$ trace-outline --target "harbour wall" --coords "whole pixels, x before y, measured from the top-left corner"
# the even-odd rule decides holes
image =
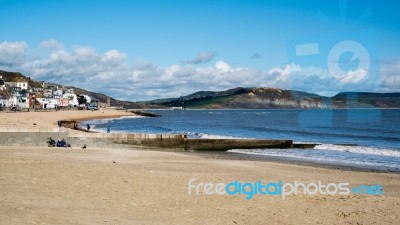
[[[48,138],[50,137],[55,140],[61,139],[65,139],[67,143],[74,147],[81,147],[85,144],[88,148],[93,147],[120,147],[121,145],[130,146],[134,148],[140,148],[145,147],[149,149],[155,148],[159,150],[163,149],[167,151],[189,151],[193,150],[204,151],[224,151],[232,149],[267,148],[292,148],[294,143],[290,140],[271,140],[249,139],[188,139],[185,135],[173,134],[145,134],[111,133],[94,133],[78,131],[61,127],[63,128],[0,128],[0,146],[29,146],[46,147]]]

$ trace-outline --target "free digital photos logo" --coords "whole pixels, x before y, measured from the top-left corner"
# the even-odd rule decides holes
[[[307,195],[347,195],[351,194],[364,195],[383,195],[383,186],[379,184],[373,185],[362,185],[350,187],[349,183],[329,183],[325,184],[320,181],[316,182],[304,183],[295,181],[293,182],[284,182],[280,180],[273,182],[264,182],[260,180],[253,182],[241,182],[237,180],[227,183],[216,183],[206,182],[208,183],[199,182],[197,178],[193,178],[188,181],[188,195],[234,195],[245,196],[246,200],[251,200],[255,195],[270,196],[281,196],[282,200],[286,200],[287,196],[300,194]]]

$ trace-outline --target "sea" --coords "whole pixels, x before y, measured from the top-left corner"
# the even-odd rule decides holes
[[[106,132],[108,128],[112,132],[135,133],[178,134],[185,134],[190,138],[236,138],[259,139],[284,139],[292,140],[296,143],[318,143],[317,147],[310,149],[234,149],[227,151],[239,154],[247,154],[274,159],[291,160],[309,163],[339,166],[346,166],[367,169],[386,171],[400,171],[400,109],[329,109],[323,110],[319,109],[301,110],[266,109],[264,110],[146,110],[161,116],[156,118],[136,116],[113,119],[106,119],[87,121],[82,123],[89,123],[95,131]]]

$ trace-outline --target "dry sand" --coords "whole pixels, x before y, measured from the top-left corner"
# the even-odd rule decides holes
[[[111,108],[109,109],[94,111],[81,110],[49,111],[36,111],[24,112],[6,112],[4,111],[0,113],[0,127],[34,128],[37,127],[42,128],[57,128],[57,121],[62,120],[76,120],[100,118],[109,118],[125,116],[133,116],[133,113],[120,110],[116,110]]]
[[[10,149],[2,148],[0,158],[0,220],[2,224],[400,224],[400,174],[392,174],[349,171],[267,162],[259,162],[205,158],[184,153],[178,153],[116,149],[83,149],[45,148]],[[384,196],[305,196],[301,194],[289,197],[283,201],[280,197],[266,196],[256,196],[249,200],[245,200],[244,196],[188,195],[187,185],[190,178],[196,178],[203,182],[227,182],[237,179],[241,181],[292,181],[313,182],[320,180],[324,182],[349,182],[353,185],[381,183],[384,187]]]
[[[344,170],[270,162],[208,158],[188,153],[179,153],[131,150],[127,149],[103,149],[25,148],[13,148],[0,147],[0,224],[7,224],[400,224],[400,174],[377,173]],[[237,180],[245,182],[261,180],[265,182],[282,180],[288,182],[348,182],[351,186],[365,184],[381,184],[384,188],[384,195],[380,196],[326,196],[322,195],[306,196],[302,194],[291,196],[284,200],[276,196],[256,196],[246,201],[244,196],[212,195],[188,195],[188,180],[196,177],[200,182],[225,183]],[[56,127],[56,121],[64,119],[80,119],[92,116],[124,116],[133,114],[119,111],[92,112],[84,111],[59,112],[0,113],[0,127],[21,126],[32,126],[33,122],[44,127]]]

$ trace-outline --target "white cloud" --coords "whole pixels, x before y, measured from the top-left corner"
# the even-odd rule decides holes
[[[0,69],[20,72],[35,79],[75,86],[110,95],[117,98],[128,100],[146,100],[158,98],[176,97],[202,90],[223,90],[240,86],[245,87],[259,86],[301,90],[329,95],[334,94],[339,91],[352,90],[370,91],[377,90],[376,79],[367,79],[355,84],[344,85],[333,77],[326,69],[313,67],[304,67],[295,64],[291,64],[266,70],[260,70],[243,67],[233,67],[226,62],[221,60],[210,66],[202,66],[190,64],[174,64],[166,67],[162,67],[151,63],[140,63],[132,65],[127,65],[127,55],[114,49],[101,53],[90,47],[78,47],[68,52],[61,44],[54,40],[41,42],[39,50],[30,50],[25,42],[6,42],[0,43]],[[400,91],[400,64],[393,63],[382,68],[384,75],[382,79],[385,86],[382,90],[389,91]]]
[[[226,62],[222,61],[218,61],[217,63],[216,61],[215,68],[221,73],[226,73],[231,71],[231,68]]]
[[[85,83],[83,82],[90,80],[94,77],[100,78],[100,81],[107,81],[117,74],[124,66],[123,64],[126,58],[126,55],[116,50],[111,50],[101,54],[97,53],[94,48],[86,47],[78,47],[69,52],[64,49],[61,44],[53,40],[41,42],[40,47],[43,48],[50,48],[51,52],[43,51],[31,56],[30,59],[18,66],[18,69],[27,74],[31,75],[37,79],[61,83],[70,82],[74,82],[73,84],[78,86]]]
[[[114,49],[109,51],[108,51],[102,55],[101,60],[102,58],[102,62],[111,64],[112,65],[117,65],[124,62],[126,59],[126,54],[120,52]]]
[[[5,42],[0,43],[0,66],[7,67],[11,67],[15,65],[18,65],[24,62],[27,52],[27,46],[26,42],[9,42],[5,41]]]
[[[286,89],[290,89],[310,92],[328,96],[336,95],[338,92],[355,91],[383,91],[382,84],[382,80],[379,73],[370,70],[366,76],[366,71],[349,71],[347,75],[341,80],[336,79],[327,69],[309,66],[304,67],[296,64],[291,64],[281,68],[279,67],[272,68],[269,72],[275,79],[274,85],[278,87],[285,87]],[[364,79],[359,79],[361,72]]]
[[[384,86],[384,90],[389,92],[393,91],[400,92],[400,59],[393,59],[395,60],[385,61],[381,62],[380,66],[381,68],[381,74]]]
[[[351,70],[349,71],[341,78],[339,80],[344,83],[356,83],[360,81],[367,75],[368,71],[366,71],[363,69],[360,69],[356,70]]]

